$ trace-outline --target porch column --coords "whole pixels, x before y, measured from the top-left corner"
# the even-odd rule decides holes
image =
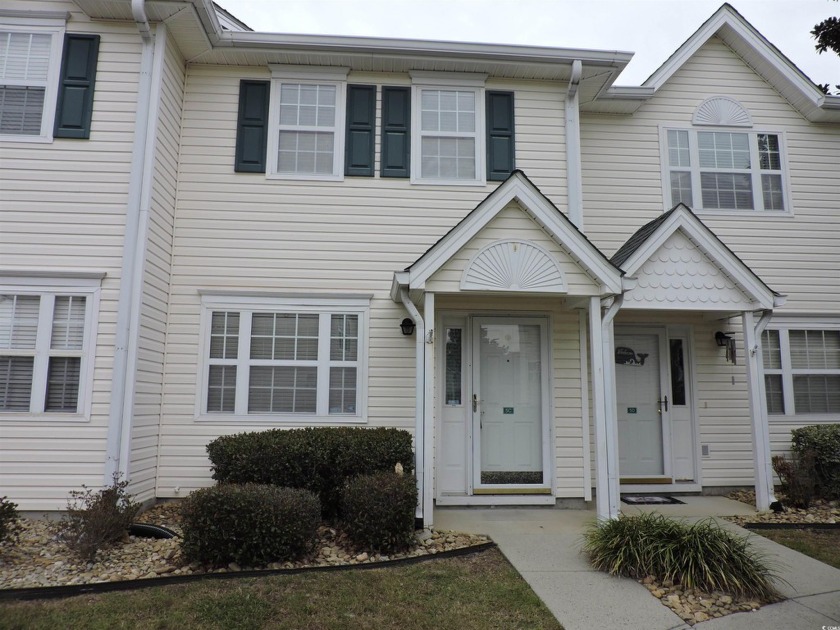
[[[619,455],[616,390],[614,326],[613,319],[620,305],[621,296],[617,296],[614,304],[604,316],[604,329],[602,333],[604,361],[606,429],[607,438],[609,518],[617,518],[620,512],[620,490]]]
[[[424,526],[428,527],[433,524],[434,478],[434,460],[433,456],[434,442],[434,400],[435,332],[435,294],[431,292],[426,292],[424,298],[425,343],[424,362],[424,404],[423,441],[424,445],[423,494],[421,498],[423,508]]]
[[[614,416],[614,378],[610,374],[610,355],[612,342],[604,337],[612,337],[611,320],[618,308],[618,303],[614,303],[602,320],[601,313],[601,301],[599,297],[591,297],[589,304],[589,321],[592,374],[593,406],[595,430],[596,458],[596,505],[598,519],[609,519],[618,517],[618,500],[617,439],[615,431],[611,431],[610,415],[608,405],[612,404]]]
[[[756,325],[752,311],[744,311],[742,317],[745,345],[745,357],[752,424],[753,449],[754,453],[756,503],[757,511],[767,511],[774,497],[769,436],[768,416],[763,369],[763,363],[760,339],[761,333],[769,320],[769,311]]]

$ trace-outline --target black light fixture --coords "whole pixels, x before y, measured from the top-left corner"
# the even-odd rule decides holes
[[[715,339],[717,346],[722,347],[727,347],[731,339],[730,333],[725,333],[721,331],[717,331],[715,334]]]
[[[717,331],[715,334],[715,339],[717,346],[722,347],[726,349],[726,360],[734,365],[737,365],[736,350],[736,344],[731,332],[727,332]]]
[[[415,324],[410,318],[406,318],[401,321],[400,327],[403,335],[409,336],[413,334],[415,330]]]

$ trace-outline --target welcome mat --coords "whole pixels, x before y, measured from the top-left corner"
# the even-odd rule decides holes
[[[634,505],[653,505],[676,504],[683,504],[685,503],[673,497],[667,496],[644,495],[642,496],[622,496],[621,501],[627,504]]]

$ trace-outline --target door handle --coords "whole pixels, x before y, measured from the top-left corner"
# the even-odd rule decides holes
[[[473,412],[477,411],[478,404],[478,400],[477,395],[473,394],[472,401],[472,408]]]
[[[662,399],[657,401],[657,402],[660,406],[658,410],[659,414],[663,413],[663,409],[664,407],[664,412],[668,412],[669,408],[669,404],[667,395],[665,395]]]

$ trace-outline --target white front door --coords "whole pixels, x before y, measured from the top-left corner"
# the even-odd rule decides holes
[[[669,368],[665,329],[615,334],[616,392],[619,447],[619,471],[623,483],[638,480],[671,482],[670,447],[670,402],[668,394],[670,384],[667,380]]]
[[[547,470],[547,394],[548,390],[547,339],[547,321],[539,318],[479,318],[473,318],[473,444],[474,487],[477,492],[482,490],[545,487],[550,485]]]

